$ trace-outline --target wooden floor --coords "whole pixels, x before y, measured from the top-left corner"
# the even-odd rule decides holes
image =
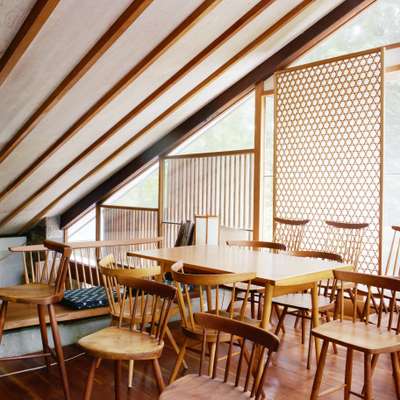
[[[312,384],[315,366],[311,371],[306,370],[307,347],[300,344],[300,330],[293,330],[293,321],[288,318],[286,324],[286,334],[282,337],[281,350],[274,358],[268,373],[265,387],[268,399],[282,400],[287,399],[293,400],[308,399]],[[63,398],[62,389],[57,367],[53,366],[50,371],[43,369],[12,376],[0,378],[0,400],[24,400],[35,399],[58,400]],[[126,389],[126,399],[145,400],[158,398],[157,388],[154,380],[150,363],[142,362],[137,362],[135,366],[134,386],[131,390]],[[389,400],[396,399],[392,377],[389,358],[384,355],[378,363],[374,376],[374,391],[376,400]],[[67,362],[71,390],[73,399],[81,399],[91,359],[83,354]],[[113,399],[113,371],[111,362],[104,361],[97,371],[95,381],[92,400]],[[342,383],[344,378],[345,355],[343,349],[339,349],[339,354],[335,356],[330,348],[322,389],[323,390],[329,385],[336,385]],[[41,359],[35,360],[0,363],[0,375],[13,370],[36,366],[41,364]],[[167,345],[161,359],[161,367],[166,382],[175,361],[176,355]],[[353,373],[354,377],[353,384],[355,390],[359,391],[362,385],[363,371],[360,354],[356,355]],[[197,372],[198,364],[198,356],[190,352],[187,359],[191,370]],[[64,349],[67,358],[81,353],[80,349],[75,346],[69,346]],[[322,397],[328,400],[343,399],[343,391],[338,392]],[[179,328],[177,324],[173,328],[173,332],[179,339]],[[127,365],[124,365],[124,385],[127,381]]]

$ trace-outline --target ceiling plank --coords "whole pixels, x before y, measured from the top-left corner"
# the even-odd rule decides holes
[[[176,28],[152,50],[122,78],[100,99],[86,112],[63,134],[51,145],[30,165],[0,193],[0,200],[9,194],[19,186],[41,166],[57,151],[85,126],[143,72],[158,59],[175,43],[202,18],[210,12],[221,0],[206,0],[197,8]],[[0,164],[2,160],[0,151]],[[145,1],[149,4],[149,0]]]
[[[6,159],[41,120],[67,93],[86,73],[95,63],[130,26],[154,0],[134,0],[113,24],[78,63],[54,90],[8,142],[3,147],[0,151],[0,165]]]
[[[30,45],[46,22],[49,17],[58,4],[60,0],[37,0],[24,22],[3,55],[0,60],[0,86],[1,86]]]
[[[0,221],[0,225],[7,223],[11,220],[53,184],[78,163],[95,151],[100,146],[112,137],[120,129],[151,104],[175,84],[182,79],[191,71],[242,29],[247,25],[271,4],[276,0],[262,0],[240,18],[210,44],[192,59],[170,78],[133,109],[124,117],[81,153],[79,154],[61,170],[57,173],[16,208]],[[313,0],[305,0],[300,7],[296,8],[291,14],[297,13]],[[282,25],[283,21],[274,25],[273,29],[268,30],[268,35],[275,31]],[[196,87],[190,92],[192,96],[203,87]],[[8,193],[16,187],[20,176],[16,181],[16,185],[12,188],[8,188]],[[220,70],[219,74],[229,67],[230,63]],[[182,103],[187,100],[187,96],[180,103],[173,108],[175,109]],[[143,132],[149,129],[147,126]],[[170,109],[168,115],[173,111]],[[28,168],[27,173],[31,173]],[[285,21],[289,20],[286,17]]]
[[[86,210],[102,199],[114,189],[128,180],[131,176],[161,155],[169,151],[191,133],[207,123],[229,107],[239,97],[253,89],[256,83],[269,78],[277,70],[288,66],[296,59],[374,2],[376,0],[346,0],[285,46],[213,100],[203,107],[197,112],[171,131],[155,144],[135,158],[64,212],[61,216],[61,227],[65,227],[76,219]],[[83,181],[79,181],[55,199],[44,209],[28,222],[20,231],[23,232],[36,223],[45,215],[65,196]],[[104,161],[96,168],[104,166]],[[89,177],[87,173],[85,178]]]

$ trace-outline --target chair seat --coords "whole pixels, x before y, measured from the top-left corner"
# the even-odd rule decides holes
[[[291,294],[280,296],[273,298],[273,303],[282,306],[288,306],[288,307],[306,311],[312,311],[312,304],[311,295],[308,293],[294,293],[296,294]],[[330,299],[324,296],[318,296],[318,305],[320,311],[324,311],[333,308],[334,304]]]
[[[37,304],[51,304],[57,302],[61,300],[60,296],[55,296],[55,288],[46,284],[25,284],[23,285],[19,285],[0,288],[0,300],[16,303]]]
[[[361,322],[352,323],[352,321],[345,321],[341,322],[337,320],[322,325],[312,330],[315,336],[322,339],[327,339],[340,345],[347,346],[351,346],[357,350],[370,353],[376,353],[400,351],[400,335],[396,335],[393,331],[389,331],[383,328],[377,328],[376,325],[368,324]]]
[[[189,374],[179,379],[167,387],[165,389],[159,397],[160,400],[179,400],[183,399],[200,400],[219,400],[223,399],[236,400],[250,399],[250,392],[243,392],[243,388],[236,387],[230,383],[225,383],[218,379],[212,379],[204,375],[201,376],[193,374]]]
[[[141,333],[136,331],[132,331],[127,328],[108,327],[80,339],[77,343],[93,356],[106,359],[129,360],[146,360],[158,358],[161,354],[164,344],[146,333]]]

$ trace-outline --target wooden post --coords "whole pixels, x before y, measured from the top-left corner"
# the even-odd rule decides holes
[[[96,241],[100,241],[101,239],[101,212],[100,205],[98,204],[96,204],[96,213],[95,218],[96,228],[95,237]],[[96,257],[98,261],[100,258],[100,248],[96,247]]]
[[[164,197],[164,185],[165,161],[163,157],[159,157],[159,174],[158,201],[158,236],[163,236],[163,215],[164,201],[163,203]],[[165,244],[165,237],[163,241],[163,242],[159,242],[159,247],[162,247],[162,243],[164,242]]]
[[[254,143],[254,197],[253,220],[253,240],[260,240],[261,233],[262,219],[263,189],[263,164],[264,142],[264,117],[265,113],[264,86],[264,81],[260,81],[256,86],[255,95],[255,120]]]

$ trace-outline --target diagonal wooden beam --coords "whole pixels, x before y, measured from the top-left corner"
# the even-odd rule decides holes
[[[121,15],[71,71],[46,99],[17,132],[0,151],[0,164],[4,161],[41,120],[67,93],[86,73],[94,64],[130,26],[154,0],[134,0]]]
[[[79,154],[69,163],[36,191],[2,220],[0,225],[7,223],[31,203],[61,177],[99,147],[103,144],[120,129],[158,98],[197,66],[253,20],[258,15],[270,5],[275,0],[262,0],[244,15],[183,67],[169,79],[152,93],[117,123],[81,153]],[[196,88],[191,91],[192,95],[199,89]],[[308,3],[312,0],[306,0],[304,4]],[[185,98],[182,102],[187,100]],[[176,109],[178,105],[173,108]]]
[[[183,140],[192,132],[198,129],[225,110],[237,99],[252,90],[256,83],[269,78],[276,70],[287,66],[317,43],[325,38],[376,0],[346,0],[296,38],[241,79],[165,136],[155,144],[146,150],[81,199],[61,215],[61,227],[67,226],[86,210],[103,198],[114,189],[125,182],[135,173]],[[86,179],[105,165],[110,160],[108,158],[79,180],[61,195],[54,200],[24,226],[21,232],[25,231],[31,226],[36,223],[64,197]]]
[[[58,139],[50,146],[30,165],[0,193],[0,200],[8,195],[20,185],[51,157],[57,151],[65,144],[86,125],[141,74],[158,59],[190,29],[202,18],[210,12],[221,0],[205,0],[201,5],[150,52],[122,78],[100,99],[86,112]],[[1,162],[1,153],[0,155],[0,164]]]
[[[0,60],[0,87],[28,48],[58,4],[60,0],[37,0],[27,17],[9,46],[4,53]]]

